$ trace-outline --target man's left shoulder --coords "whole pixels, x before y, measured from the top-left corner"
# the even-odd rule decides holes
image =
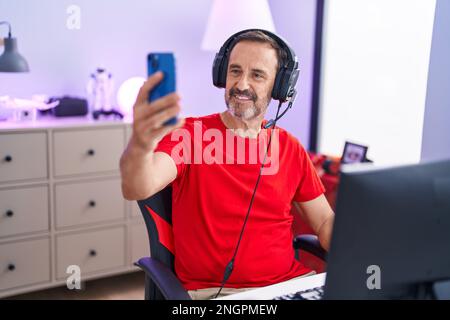
[[[301,150],[305,149],[304,148],[302,144],[298,138],[284,128],[276,126],[275,128],[278,129],[278,133],[280,141],[281,144],[289,147],[298,148]]]

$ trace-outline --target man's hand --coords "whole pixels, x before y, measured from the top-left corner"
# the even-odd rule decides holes
[[[133,107],[133,118],[132,147],[138,149],[146,154],[153,151],[156,147],[159,141],[167,134],[173,130],[183,125],[185,119],[179,119],[175,125],[164,126],[163,123],[175,116],[180,112],[179,97],[175,92],[150,103],[148,101],[149,92],[162,80],[163,75],[160,71],[149,77],[140,90],[136,101]]]
[[[120,167],[122,182],[122,192],[125,199],[130,200],[138,200],[147,198],[162,189],[175,179],[177,175],[177,169],[174,161],[168,154],[161,152],[154,152],[160,140],[171,131],[183,125],[185,119],[181,119],[174,125],[166,126],[162,124],[178,114],[180,110],[179,101],[179,96],[175,93],[166,96],[149,103],[148,100],[149,92],[162,80],[163,76],[160,72],[150,77],[143,85],[140,90],[133,108],[133,130],[129,143],[120,160]]]
[[[334,219],[334,213],[324,195],[322,195],[310,201],[302,202],[293,202],[294,206],[300,214],[303,220],[312,228],[314,232],[318,237],[322,247],[328,251],[330,244]]]

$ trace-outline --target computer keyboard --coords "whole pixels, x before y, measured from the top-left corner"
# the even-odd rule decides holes
[[[288,294],[280,296],[273,298],[273,300],[318,300],[322,299],[323,295],[323,291],[324,286],[319,286],[321,287],[317,287],[305,290],[300,291],[290,294]]]

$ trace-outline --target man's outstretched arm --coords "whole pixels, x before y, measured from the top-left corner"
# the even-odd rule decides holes
[[[148,79],[140,89],[136,102],[133,108],[133,131],[129,142],[120,160],[121,183],[123,196],[128,200],[139,200],[147,198],[162,189],[176,178],[177,172],[175,163],[170,156],[162,152],[154,152],[159,141],[167,134],[173,130],[183,125],[184,119],[179,120],[175,125],[167,126],[163,125],[164,122],[170,119],[178,114],[180,110],[179,102],[179,97],[174,93],[161,98],[149,104],[147,100],[150,91],[161,81],[163,77],[161,73],[157,73]]]

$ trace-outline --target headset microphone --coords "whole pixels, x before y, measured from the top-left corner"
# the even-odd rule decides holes
[[[290,97],[288,101],[289,101],[289,103],[286,109],[278,116],[274,119],[269,120],[264,126],[264,129],[268,129],[269,128],[273,125],[286,114],[286,113],[292,106],[295,100],[297,92],[294,88],[292,94]]]

